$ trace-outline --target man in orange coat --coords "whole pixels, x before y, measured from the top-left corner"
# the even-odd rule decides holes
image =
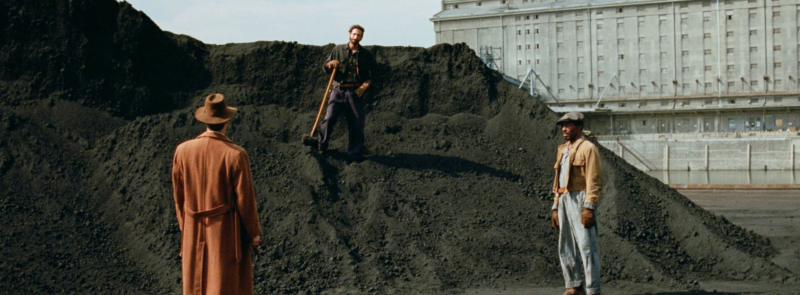
[[[233,143],[224,135],[230,119],[238,109],[226,106],[224,95],[212,94],[205,98],[205,105],[195,111],[196,120],[207,124],[207,131],[196,138],[179,144],[174,155],[172,177],[177,217],[181,232],[181,245],[183,294],[221,294],[232,295],[253,294],[253,279],[252,264],[249,248],[260,246],[260,229],[248,156],[244,149]]]

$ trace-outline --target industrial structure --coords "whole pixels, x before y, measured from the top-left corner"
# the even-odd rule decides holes
[[[466,43],[490,66],[511,78],[533,84],[535,93],[554,110],[560,112],[576,110],[587,114],[587,129],[601,135],[768,131],[795,131],[800,123],[800,74],[799,53],[800,3],[794,0],[700,0],[682,1],[646,0],[608,1],[567,0],[561,1],[531,0],[442,0],[442,11],[432,17],[437,43]]]

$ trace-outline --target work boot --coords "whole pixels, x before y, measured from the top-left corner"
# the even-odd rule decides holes
[[[323,153],[327,151],[328,149],[328,144],[321,141],[320,141],[318,145],[318,151],[321,153]]]
[[[584,288],[569,288],[562,294],[565,295],[586,295],[586,294],[583,289]]]

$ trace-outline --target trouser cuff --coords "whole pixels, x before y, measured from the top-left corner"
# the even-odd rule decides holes
[[[583,282],[581,281],[574,281],[570,282],[566,282],[565,286],[567,287],[565,288],[577,288],[581,286],[582,286]]]

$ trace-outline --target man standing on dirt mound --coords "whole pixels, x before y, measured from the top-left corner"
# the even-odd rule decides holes
[[[360,45],[365,29],[359,25],[353,25],[349,31],[349,43],[335,46],[323,67],[326,72],[336,71],[333,80],[333,88],[330,95],[326,113],[324,119],[321,123],[319,134],[319,149],[322,153],[327,150],[334,127],[340,115],[344,112],[347,122],[349,135],[348,154],[353,161],[362,161],[366,149],[364,144],[365,108],[365,96],[372,83],[376,67],[375,57],[370,51]]]
[[[229,120],[238,109],[226,106],[225,97],[221,94],[212,94],[205,98],[204,106],[195,111],[196,120],[207,124],[207,130],[196,138],[182,143],[178,146],[174,155],[172,177],[177,218],[181,232],[181,245],[183,294],[204,294],[253,295],[253,280],[252,263],[249,248],[261,245],[260,235],[261,231],[257,211],[248,154],[225,135]]]
[[[553,186],[554,202],[552,209],[552,226],[559,231],[558,251],[567,290],[564,295],[581,294],[600,294],[600,265],[597,241],[597,228],[595,213],[602,187],[602,174],[598,149],[593,143],[582,138],[584,115],[577,112],[571,112],[566,114],[556,122],[561,128],[562,135],[567,142],[559,146],[555,166],[555,177]]]

